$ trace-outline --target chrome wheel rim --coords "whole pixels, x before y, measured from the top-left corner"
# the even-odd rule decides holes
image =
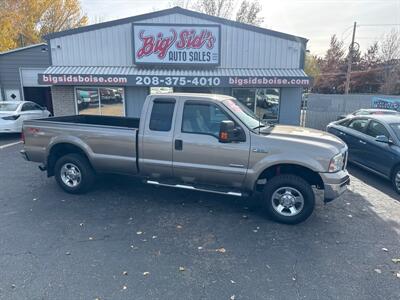
[[[74,164],[72,163],[65,163],[62,167],[60,172],[61,178],[64,184],[68,186],[73,188],[79,185],[82,177],[80,169]]]
[[[395,183],[396,189],[400,191],[400,171],[396,173],[395,179]]]
[[[276,190],[273,194],[271,199],[273,208],[276,212],[283,216],[287,217],[291,217],[297,215],[303,210],[304,206],[304,198],[302,194],[296,189],[292,187],[281,187]],[[400,173],[399,178],[400,180]]]

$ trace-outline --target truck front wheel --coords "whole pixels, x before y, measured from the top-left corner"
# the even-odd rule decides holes
[[[93,185],[95,178],[94,172],[87,159],[82,155],[73,153],[65,155],[58,159],[55,165],[55,178],[59,186],[65,191],[69,193],[77,194],[86,192]]]
[[[297,224],[306,220],[313,212],[315,204],[315,196],[310,184],[300,177],[295,175],[282,174],[284,175],[278,175],[267,181],[264,188],[263,199],[267,213],[275,221],[287,224]]]

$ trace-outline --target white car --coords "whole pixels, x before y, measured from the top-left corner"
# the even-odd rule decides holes
[[[0,101],[0,133],[17,133],[22,131],[22,125],[24,120],[36,119],[45,118],[51,116],[51,113],[45,108],[33,102],[29,101]]]

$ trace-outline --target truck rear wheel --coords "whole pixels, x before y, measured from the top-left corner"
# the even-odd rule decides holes
[[[58,159],[55,165],[54,174],[55,174],[55,178],[59,186],[65,191],[69,193],[77,194],[87,192],[93,184],[95,180],[95,174],[87,159],[83,155],[72,153],[74,154],[68,154]]]
[[[265,184],[263,196],[264,196],[263,201],[268,215],[275,221],[287,224],[297,224],[306,220],[313,212],[315,204],[315,196],[310,184],[300,177],[295,175],[282,174],[274,177]]]

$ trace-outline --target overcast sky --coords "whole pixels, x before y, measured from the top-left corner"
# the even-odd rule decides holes
[[[357,29],[356,40],[361,46],[362,50],[369,46],[372,42],[379,39],[392,28],[400,29],[400,0],[264,0],[260,0],[263,6],[262,15],[264,19],[262,26],[270,29],[309,38],[308,49],[315,54],[322,55],[328,46],[330,35],[335,34],[348,45],[351,40],[351,31],[354,20],[360,25]],[[83,9],[88,15],[91,22],[106,21],[122,18],[168,8],[171,0],[81,0]]]

